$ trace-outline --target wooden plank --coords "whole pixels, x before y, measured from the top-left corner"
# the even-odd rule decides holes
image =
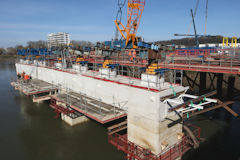
[[[226,103],[225,105],[222,101],[218,100],[218,103],[222,105],[223,105],[224,108],[234,116],[237,117],[240,116],[235,112],[229,107],[228,107]]]
[[[216,105],[212,107],[207,108],[200,111],[195,112],[189,115],[189,118],[203,113],[213,110],[219,108],[224,107],[224,105],[228,105],[234,103],[233,101],[229,101],[221,104]],[[183,116],[183,118],[186,118],[186,116]]]
[[[127,121],[124,121],[122,122],[112,126],[108,127],[108,130],[110,130],[114,129],[123,125],[127,125]]]
[[[112,135],[113,134],[121,131],[128,128],[127,127],[127,126],[120,128],[115,130],[111,132],[108,132],[108,134]]]

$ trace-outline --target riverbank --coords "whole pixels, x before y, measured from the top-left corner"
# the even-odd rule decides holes
[[[17,58],[17,55],[0,55],[0,59],[5,58]]]

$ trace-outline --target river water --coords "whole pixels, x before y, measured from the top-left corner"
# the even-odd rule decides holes
[[[15,68],[13,59],[2,58],[0,61],[0,122],[0,160],[122,160],[126,157],[123,153],[107,143],[107,132],[106,127],[92,121],[89,121],[83,124],[77,126],[71,127],[59,119],[54,118],[55,114],[53,110],[49,107],[47,103],[37,104],[33,103],[31,99],[15,90],[10,84],[11,79],[15,78],[16,76]],[[202,128],[202,137],[206,138],[206,141],[202,143],[198,149],[191,151],[184,155],[183,160],[189,160],[218,159],[237,160],[240,155],[240,120],[235,118],[228,113],[221,109],[217,110],[219,111],[210,112],[202,116],[198,116],[191,119],[190,121]],[[240,105],[237,101],[233,106],[234,110],[240,113]]]

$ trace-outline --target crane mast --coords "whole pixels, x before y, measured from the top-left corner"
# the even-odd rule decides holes
[[[114,21],[116,26],[118,29],[123,38],[126,40],[126,45],[125,43],[126,47],[131,40],[132,46],[133,48],[137,48],[136,42],[137,44],[137,39],[136,35],[139,25],[143,10],[144,10],[145,4],[145,0],[128,0],[127,18],[127,23],[126,28],[120,21],[116,20]]]
[[[119,0],[118,1],[118,9],[116,19],[117,22],[121,22],[122,18],[122,9],[124,6],[126,2],[126,0],[125,0],[122,2]],[[115,34],[115,38],[113,39],[118,40],[119,34],[118,28],[116,26]],[[118,24],[119,26],[119,23]]]

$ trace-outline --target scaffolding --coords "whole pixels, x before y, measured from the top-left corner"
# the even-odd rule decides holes
[[[160,160],[174,160],[182,156],[182,155],[193,147],[192,140],[189,136],[183,136],[181,140],[179,142],[172,146],[167,147],[161,154],[157,155],[153,153],[149,150],[141,147],[135,144],[128,140],[127,135],[128,134],[121,134],[120,132],[127,128],[124,122],[123,122],[119,124],[121,125],[115,125],[115,130],[113,127],[109,127],[108,130],[108,142],[114,146],[119,150],[123,151],[127,156],[127,159],[132,160]],[[199,141],[200,141],[200,137],[201,129],[198,127],[191,124],[187,124],[192,130],[193,128],[193,133],[197,139]]]

